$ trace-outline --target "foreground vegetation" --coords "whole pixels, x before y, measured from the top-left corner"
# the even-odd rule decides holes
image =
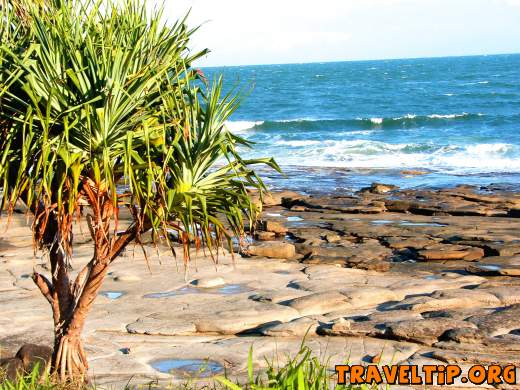
[[[139,243],[146,232],[156,241],[163,240],[173,249],[172,241],[180,243],[185,261],[190,259],[190,246],[208,251],[215,258],[224,242],[244,236],[244,219],[252,226],[258,211],[250,200],[250,191],[265,188],[251,165],[263,162],[277,169],[273,160],[243,160],[236,148],[250,146],[245,140],[229,132],[224,124],[239,104],[239,95],[222,93],[222,79],[210,83],[191,65],[208,51],[192,52],[188,44],[195,29],[188,28],[185,19],[168,25],[161,10],[150,12],[152,5],[140,0],[1,0],[0,9],[0,204],[9,215],[22,202],[31,218],[34,246],[47,254],[50,271],[47,275],[34,272],[32,278],[51,307],[55,333],[51,370],[62,381],[80,381],[85,377],[88,367],[81,336],[86,319],[111,264],[131,242]],[[78,221],[88,224],[95,255],[74,277],[70,274],[74,243],[73,226]],[[121,222],[122,209],[131,220]]]
[[[237,383],[224,376],[215,377],[212,384],[199,385],[196,379],[186,383],[159,387],[171,389],[214,389],[243,390],[247,389],[256,390],[268,389],[291,390],[326,390],[330,389],[347,390],[374,390],[382,388],[375,385],[350,386],[336,385],[336,374],[330,370],[330,361],[322,361],[312,354],[311,350],[302,343],[300,350],[294,357],[288,357],[285,363],[281,365],[275,364],[274,360],[267,360],[267,370],[255,374],[253,367],[253,351],[251,347],[248,359],[248,383]],[[42,380],[38,380],[38,367],[36,367],[30,375],[20,378],[17,382],[7,381],[0,383],[0,390],[95,390],[95,385],[90,386],[71,383],[64,385],[57,385],[47,377]],[[134,386],[129,383],[126,388],[153,389],[159,386],[150,385]]]

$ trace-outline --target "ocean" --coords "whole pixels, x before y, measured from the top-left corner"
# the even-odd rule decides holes
[[[254,149],[244,151],[245,157],[273,156],[286,173],[286,178],[264,171],[267,182],[273,187],[290,188],[312,192],[355,190],[376,181],[394,184],[404,187],[441,187],[466,184],[520,188],[520,55],[484,56],[274,65],[203,68],[210,77],[222,72],[227,86],[253,88],[228,123],[229,130],[255,143]],[[413,169],[429,172],[421,176],[403,175],[400,171]]]

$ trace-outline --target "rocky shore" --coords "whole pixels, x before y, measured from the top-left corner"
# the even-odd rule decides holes
[[[233,258],[227,251],[221,254],[217,265],[201,254],[192,261],[186,280],[181,259],[176,261],[166,247],[149,248],[151,272],[139,246],[116,261],[91,314],[84,334],[90,361],[90,372],[99,386],[122,385],[132,378],[132,384],[156,382],[162,384],[184,379],[206,363],[208,374],[226,371],[229,376],[244,377],[249,347],[253,344],[256,366],[264,367],[263,357],[283,356],[297,351],[304,335],[309,331],[307,343],[318,355],[331,358],[332,364],[366,362],[420,364],[520,364],[520,194],[494,188],[459,187],[436,190],[400,190],[392,186],[375,184],[353,195],[312,197],[289,191],[273,193],[265,198],[262,222],[246,252]],[[0,240],[0,358],[12,357],[21,345],[28,343],[51,345],[52,325],[50,309],[29,277],[33,268],[45,272],[45,261],[34,257],[29,228],[23,215],[16,214]],[[91,246],[86,235],[78,231],[73,266],[75,270],[90,257]]]

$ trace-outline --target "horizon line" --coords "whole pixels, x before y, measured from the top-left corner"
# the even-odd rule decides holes
[[[299,62],[290,62],[268,63],[246,64],[218,65],[200,66],[200,68],[212,68],[235,67],[265,66],[290,65],[319,64],[339,63],[348,62],[373,62],[388,61],[411,60],[431,59],[454,58],[477,57],[505,56],[516,55],[520,55],[520,52],[507,52],[503,53],[479,54],[453,55],[440,55],[412,57],[398,57],[386,58],[364,59],[334,60],[319,61]]]

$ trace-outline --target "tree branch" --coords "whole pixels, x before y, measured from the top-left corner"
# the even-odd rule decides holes
[[[147,219],[143,224],[141,229],[139,229],[138,225],[134,223],[122,234],[119,237],[114,244],[108,256],[110,263],[114,261],[120,253],[124,250],[126,246],[136,238],[138,234],[142,234],[152,228],[152,223]]]
[[[53,287],[50,281],[44,276],[36,272],[34,272],[32,278],[35,284],[37,285],[41,292],[51,305],[52,306],[54,302],[53,295]]]
[[[73,285],[72,292],[72,293],[76,298],[80,295],[82,291],[89,274],[91,269],[92,269],[92,261],[88,262],[84,267],[78,274]]]

